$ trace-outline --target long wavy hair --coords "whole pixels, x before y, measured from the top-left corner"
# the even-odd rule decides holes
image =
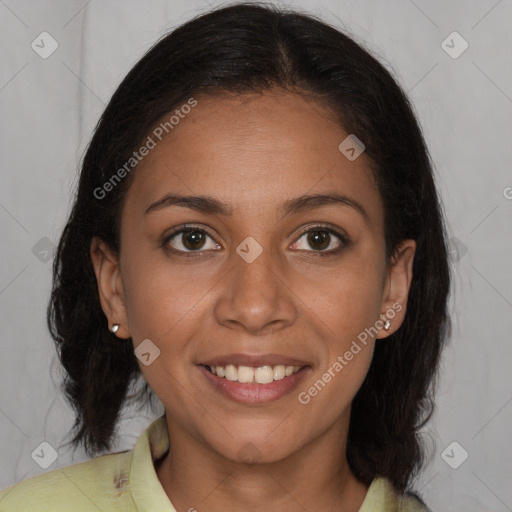
[[[406,95],[388,70],[366,48],[341,31],[310,15],[272,5],[249,3],[234,4],[202,14],[162,37],[134,66],[116,90],[99,121],[84,155],[74,205],[59,242],[53,266],[53,285],[47,316],[49,328],[65,373],[62,389],[76,412],[72,444],[82,444],[89,457],[110,449],[122,409],[129,397],[129,385],[141,376],[131,342],[122,343],[107,329],[107,320],[101,308],[90,253],[91,238],[98,236],[117,254],[120,249],[120,210],[136,169],[101,199],[93,192],[110,180],[140,146],[159,120],[195,95],[250,94],[277,87],[318,101],[327,106],[342,127],[364,142],[384,207],[386,258],[389,263],[400,241],[409,237],[417,242],[413,274],[404,322],[385,342],[377,342],[369,372],[353,401],[347,445],[348,462],[357,479],[369,485],[376,476],[387,477],[399,491],[404,491],[427,460],[421,429],[432,416],[440,353],[451,329],[447,305],[450,283],[447,243],[441,203],[436,190],[433,167],[418,121]],[[152,398],[148,383],[137,397],[138,402]]]

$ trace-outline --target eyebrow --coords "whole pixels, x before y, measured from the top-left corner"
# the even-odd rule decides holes
[[[354,199],[342,194],[333,192],[323,194],[303,195],[283,202],[278,210],[282,217],[288,215],[302,212],[333,204],[344,205],[351,207],[360,213],[369,224],[370,220],[368,213],[360,203]],[[202,213],[229,216],[233,214],[233,208],[226,204],[211,196],[188,196],[172,193],[164,196],[149,206],[143,215],[172,206],[178,206],[192,209]]]

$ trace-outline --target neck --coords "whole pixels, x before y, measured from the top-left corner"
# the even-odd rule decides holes
[[[358,512],[368,490],[368,486],[358,481],[351,471],[345,456],[345,444],[340,445],[340,432],[330,432],[285,458],[274,462],[246,464],[223,457],[209,446],[189,436],[174,425],[168,425],[170,437],[173,441],[171,448],[157,469],[157,475],[170,500],[177,511],[196,511],[223,512],[227,510],[249,510],[257,512],[273,509],[302,512],[312,510]]]

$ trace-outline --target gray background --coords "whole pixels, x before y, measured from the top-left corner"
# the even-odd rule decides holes
[[[510,63],[512,6],[511,0],[453,1],[389,0],[380,2],[368,0],[291,1],[287,5],[312,12],[352,34],[380,56],[412,98],[437,169],[439,190],[445,205],[452,248],[454,287],[450,305],[454,333],[444,354],[436,414],[425,430],[434,443],[430,464],[414,484],[434,511],[512,511],[512,454],[512,381],[510,373],[512,318],[511,226],[512,202],[511,144],[512,76]],[[0,489],[23,479],[87,459],[83,453],[60,447],[73,421],[72,411],[59,393],[60,369],[44,318],[51,284],[51,249],[59,236],[70,207],[79,162],[97,120],[117,85],[138,59],[165,32],[217,3],[198,1],[28,1],[0,0],[0,225],[1,239],[0,296]],[[125,411],[121,427],[122,438],[113,451],[131,449],[139,433],[162,411]],[[44,440],[58,450],[58,458],[46,471],[36,464],[30,454]],[[59,43],[56,51],[44,60],[32,49],[31,43],[45,30]],[[451,58],[440,44],[455,30],[470,44],[458,58]],[[444,461],[461,462],[461,448],[449,446],[454,440],[470,455],[456,470]],[[460,41],[448,39],[453,52],[462,49]]]

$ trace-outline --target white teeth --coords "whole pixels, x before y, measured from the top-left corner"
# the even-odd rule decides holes
[[[272,366],[266,365],[256,368],[245,366],[237,366],[230,364],[224,366],[209,366],[211,372],[219,377],[224,378],[230,381],[237,381],[241,383],[249,383],[253,382],[261,384],[267,384],[275,380],[281,380],[299,371],[303,367],[297,366],[290,366],[280,365]]]
[[[236,381],[238,377],[238,375],[237,368],[233,365],[230,364],[225,367],[225,378],[228,380],[232,381]]]
[[[285,366],[283,365],[278,365],[274,367],[274,377],[273,375],[274,380],[282,380],[285,376]]]
[[[238,369],[238,381],[242,383],[248,383],[253,382],[254,378],[254,372],[253,368],[245,366],[239,366]]]
[[[274,379],[274,371],[272,367],[268,366],[264,366],[262,367],[258,367],[254,372],[255,382],[262,384],[266,384],[272,382]]]

